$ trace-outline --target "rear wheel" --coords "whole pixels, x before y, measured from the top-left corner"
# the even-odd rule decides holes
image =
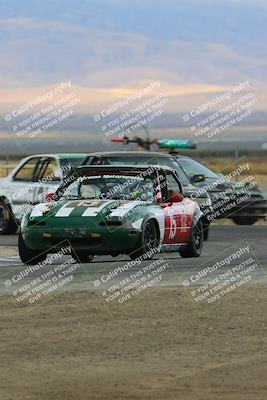
[[[129,254],[131,259],[134,260],[141,257],[146,255],[147,256],[143,258],[145,259],[149,259],[153,257],[153,255],[158,251],[156,250],[159,246],[159,237],[156,225],[154,221],[147,221],[144,225],[142,231],[139,242],[135,250],[130,254]]]
[[[18,244],[19,255],[21,259],[21,260],[24,264],[31,265],[37,264],[45,260],[47,255],[46,253],[40,253],[40,251],[33,250],[27,247],[23,238],[21,232],[19,233]]]
[[[237,225],[252,225],[256,223],[258,219],[257,217],[239,217],[237,216],[232,218],[233,222]]]
[[[204,236],[203,229],[203,225],[200,219],[197,224],[192,228],[190,240],[186,247],[184,249],[180,250],[180,254],[182,258],[198,257],[201,255],[203,247]]]
[[[78,252],[74,253],[73,251],[72,256],[79,264],[79,262],[84,263],[89,263],[93,261],[94,257],[94,256],[87,253],[82,252]]]
[[[17,230],[18,227],[16,223],[11,210],[4,200],[0,200],[0,235],[14,234]]]

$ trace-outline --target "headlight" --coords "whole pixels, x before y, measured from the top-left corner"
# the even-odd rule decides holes
[[[50,210],[53,206],[52,204],[48,204],[44,203],[46,204],[40,204],[36,206],[35,206],[30,215],[30,219],[34,219],[35,218],[44,216],[46,213],[50,211]]]
[[[212,202],[210,197],[209,197],[204,201],[203,205],[207,207],[211,207],[212,206]]]
[[[28,212],[24,214],[21,221],[20,225],[21,229],[22,230],[27,227],[28,223],[29,212],[28,214]]]
[[[191,199],[194,201],[198,204],[200,208],[210,208],[212,206],[212,202],[210,197],[208,197],[204,199],[203,198],[199,198]]]

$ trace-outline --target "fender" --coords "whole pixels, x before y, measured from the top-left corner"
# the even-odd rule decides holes
[[[164,213],[162,209],[160,208],[158,208],[157,212],[149,212],[144,218],[142,222],[141,228],[143,228],[144,224],[149,220],[155,220],[157,223],[157,227],[159,236],[159,240],[160,244],[163,242],[165,231],[165,222]]]
[[[197,206],[193,214],[193,226],[197,226],[196,225],[200,219],[204,216],[203,212],[200,210],[199,206]]]
[[[144,226],[146,222],[150,220],[154,221],[156,226],[158,237],[158,238],[161,244],[161,236],[160,231],[159,222],[155,216],[151,213],[149,213],[149,214],[145,216],[142,222],[141,228],[143,229]]]

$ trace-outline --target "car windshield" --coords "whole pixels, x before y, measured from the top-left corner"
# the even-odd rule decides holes
[[[69,185],[61,197],[64,199],[97,199],[128,200],[154,201],[154,186],[152,178],[144,178],[139,176],[121,175],[101,174],[103,175],[89,176],[81,176],[74,182]]]
[[[171,157],[143,157],[140,153],[140,156],[127,156],[129,155],[121,156],[113,156],[105,157],[101,158],[101,164],[108,165],[147,165],[145,164],[151,165],[166,166],[174,169],[177,173],[182,184],[183,185],[187,185],[191,182],[189,178],[183,170],[175,158],[170,156]]]
[[[205,176],[205,179],[214,180],[218,180],[219,176],[215,173],[203,165],[196,161],[192,159],[188,158],[179,158],[179,162],[181,165],[185,170],[190,177],[201,174]]]
[[[84,157],[74,157],[72,158],[65,158],[60,160],[60,166],[62,170],[64,178],[65,177],[66,177],[71,168],[80,166],[82,162],[84,159]]]

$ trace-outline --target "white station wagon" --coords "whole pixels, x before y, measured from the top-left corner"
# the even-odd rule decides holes
[[[12,234],[16,232],[19,223],[24,213],[30,208],[37,204],[45,201],[47,193],[56,191],[64,176],[68,173],[71,168],[80,165],[87,154],[46,154],[44,155],[35,155],[24,158],[12,172],[5,178],[0,179],[0,234]]]

